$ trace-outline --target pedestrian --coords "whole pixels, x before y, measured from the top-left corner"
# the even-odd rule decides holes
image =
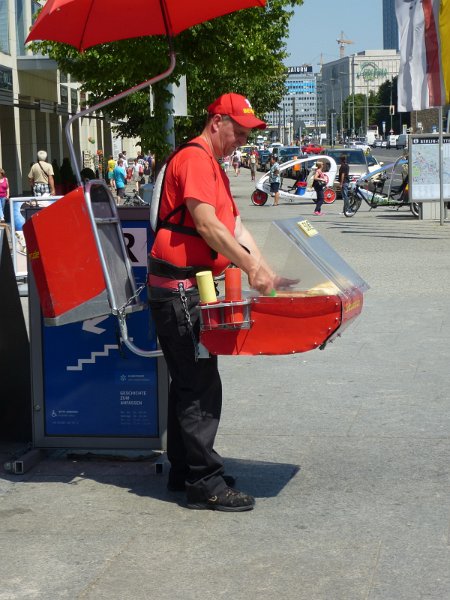
[[[111,189],[115,189],[114,178],[114,174],[113,174],[116,163],[112,155],[109,155],[107,165],[107,176],[108,184]]]
[[[348,210],[349,206],[349,198],[348,194],[349,184],[349,166],[347,163],[347,159],[345,154],[340,155],[340,165],[338,177],[341,188],[341,192],[343,201],[343,209],[344,213]]]
[[[316,167],[314,175],[313,187],[316,193],[316,207],[313,215],[320,216],[323,214],[321,210],[322,206],[324,202],[324,190],[328,182],[328,177],[323,171],[324,163],[321,161],[317,161],[315,165]]]
[[[29,181],[35,197],[38,197],[51,195],[55,195],[54,174],[53,168],[51,164],[47,162],[47,152],[41,149],[37,154],[37,160],[31,167],[28,176]]]
[[[253,147],[250,152],[249,157],[249,164],[251,176],[251,180],[255,182],[256,170],[257,156],[257,152],[255,148]]]
[[[186,491],[189,508],[228,511],[244,511],[253,509],[254,497],[234,489],[234,478],[224,475],[223,460],[213,448],[221,414],[222,390],[216,355],[196,360],[199,331],[199,296],[195,274],[208,268],[216,277],[232,262],[247,274],[250,287],[268,294],[280,280],[267,265],[251,235],[242,223],[237,206],[231,194],[228,178],[219,164],[219,159],[245,143],[252,128],[265,129],[265,123],[256,118],[248,100],[240,95],[229,93],[221,96],[208,107],[208,117],[202,133],[187,146],[175,153],[167,164],[159,211],[159,225],[151,252],[149,264],[149,295],[153,319],[171,378],[168,406],[167,453],[171,465],[167,488],[172,491]]]
[[[124,198],[127,180],[126,170],[125,170],[123,157],[119,159],[113,171],[114,182],[117,193],[117,200],[120,204],[120,199]]]
[[[228,173],[230,165],[231,160],[231,156],[229,155],[227,155],[223,157],[222,162],[222,167],[225,173]]]
[[[280,172],[280,167],[277,158],[278,158],[276,154],[271,154],[270,159],[269,181],[270,187],[270,191],[274,198],[273,206],[278,206],[279,200],[279,190],[281,181]]]
[[[4,170],[0,167],[0,223],[5,223],[5,210],[6,204],[9,199],[10,194],[9,183]]]
[[[240,170],[242,155],[241,151],[239,149],[235,149],[235,150],[232,155],[232,164],[235,174],[236,178],[240,173]]]
[[[135,189],[137,193],[139,193],[140,185],[144,176],[144,172],[143,159],[136,158],[134,162],[132,169],[132,177],[135,185]]]
[[[145,156],[144,157],[144,176],[148,177],[147,182],[150,183],[152,178],[152,157],[150,152],[147,152]]]
[[[150,172],[148,182],[154,181],[155,177],[156,163],[156,158],[154,153],[150,152],[149,153],[147,159],[149,164],[149,168]]]

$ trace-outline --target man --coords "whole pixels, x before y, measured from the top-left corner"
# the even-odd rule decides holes
[[[171,491],[187,491],[188,508],[230,511],[245,511],[254,508],[254,497],[233,489],[234,479],[225,475],[222,459],[213,448],[221,412],[222,392],[216,356],[196,359],[199,330],[199,297],[195,276],[197,272],[207,269],[218,275],[232,262],[247,274],[251,288],[268,294],[279,280],[266,264],[251,235],[241,222],[238,209],[232,197],[227,176],[220,167],[219,159],[232,153],[237,147],[245,144],[252,128],[265,129],[265,123],[256,118],[248,100],[240,95],[229,93],[221,96],[208,107],[207,122],[201,134],[191,142],[192,146],[182,148],[172,156],[167,165],[159,212],[159,223],[149,263],[150,304],[158,336],[171,376],[168,413],[167,452],[171,464],[168,487]]]
[[[349,165],[347,164],[346,155],[344,154],[340,156],[340,165],[338,177],[341,188],[341,192],[344,204],[343,209],[345,213],[349,209],[349,198],[348,194],[349,184]]]
[[[269,175],[270,191],[274,198],[273,206],[277,206],[279,202],[279,191],[281,179],[277,154],[272,153],[270,157],[270,168]]]
[[[113,170],[113,177],[117,194],[117,198],[118,202],[124,198],[126,186],[127,179],[126,175],[126,171],[124,167],[124,160],[120,157],[117,163]]]
[[[31,188],[35,197],[55,195],[54,173],[52,165],[46,161],[47,159],[47,152],[42,150],[37,153],[37,162],[32,165],[28,175]]]

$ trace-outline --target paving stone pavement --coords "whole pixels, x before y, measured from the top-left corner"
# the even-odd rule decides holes
[[[253,187],[246,169],[237,177],[229,177],[244,221],[263,247],[271,219],[302,216],[314,221],[317,230],[371,286],[360,319],[325,350],[290,356],[220,358],[225,400],[216,449],[225,457],[227,471],[236,475],[238,487],[257,496],[256,510],[238,515],[185,509],[183,495],[167,493],[165,475],[156,475],[150,462],[69,460],[64,452],[54,452],[23,476],[0,474],[0,600],[42,599],[125,600],[197,600],[201,598],[232,598],[236,600],[442,600],[450,599],[450,413],[449,366],[450,224],[417,220],[405,209],[361,210],[351,220],[339,215],[342,201],[325,207],[323,217],[312,216],[313,204],[300,203],[255,208],[249,201]],[[3,459],[11,448],[1,448]]]

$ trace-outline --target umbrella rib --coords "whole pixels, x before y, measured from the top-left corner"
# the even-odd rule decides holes
[[[96,0],[91,0],[90,3],[88,13],[86,18],[85,21],[82,33],[80,37],[80,39],[79,50],[83,50],[85,49],[84,44],[85,34],[89,20],[90,20],[90,14],[92,13],[93,5],[95,1]]]

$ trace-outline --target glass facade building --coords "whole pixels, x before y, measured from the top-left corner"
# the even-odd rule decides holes
[[[392,49],[399,50],[399,43],[398,28],[395,10],[395,0],[383,0],[383,49]]]
[[[311,65],[302,65],[300,66],[287,67],[286,92],[279,106],[278,110],[270,112],[265,115],[265,120],[274,133],[272,137],[276,137],[285,143],[289,143],[314,129],[317,125],[317,81]]]

